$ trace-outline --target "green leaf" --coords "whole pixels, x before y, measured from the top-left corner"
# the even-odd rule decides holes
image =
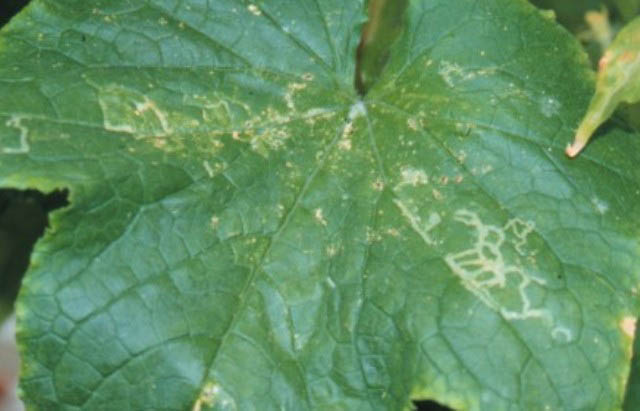
[[[620,31],[611,45],[600,60],[599,64],[597,84],[595,93],[590,103],[588,110],[579,126],[573,143],[567,147],[566,152],[568,156],[575,157],[586,145],[598,127],[611,116],[620,103],[635,103],[640,101],[640,16],[629,23]]]
[[[584,111],[593,89],[586,58],[573,38],[523,0],[410,0],[404,30],[392,49],[387,67],[362,101],[354,89],[355,54],[366,8],[362,1],[298,0],[294,7],[284,1],[117,0],[35,0],[0,36],[0,184],[4,187],[69,190],[70,206],[52,214],[50,228],[38,243],[18,303],[23,395],[31,409],[261,409],[410,409],[411,399],[432,398],[459,409],[620,409],[630,368],[632,337],[625,326],[637,316],[635,296],[639,283],[640,135],[611,127],[576,161],[565,159],[563,146]]]

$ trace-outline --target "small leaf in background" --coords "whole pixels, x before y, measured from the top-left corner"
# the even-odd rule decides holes
[[[586,12],[585,16],[585,20],[589,26],[589,30],[582,33],[578,37],[583,40],[590,41],[595,41],[604,51],[611,43],[614,36],[614,32],[611,26],[609,18],[609,11],[605,8],[603,8],[599,11],[591,10]]]
[[[618,105],[623,102],[634,103],[640,100],[640,17],[638,17],[621,30],[614,41],[600,60],[595,94],[590,103],[588,110],[577,131],[574,142],[567,147],[566,154],[570,157],[575,157],[585,146],[599,126],[610,117]]]

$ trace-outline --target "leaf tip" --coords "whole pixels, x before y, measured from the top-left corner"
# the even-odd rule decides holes
[[[568,144],[565,150],[565,154],[570,158],[575,158],[583,149],[586,145],[586,141],[582,140],[580,140],[576,138],[573,143]]]
[[[597,116],[594,121],[594,117],[588,113],[587,114],[578,128],[572,143],[568,144],[565,150],[565,154],[570,158],[575,158],[583,150],[590,140],[594,132],[602,122]]]

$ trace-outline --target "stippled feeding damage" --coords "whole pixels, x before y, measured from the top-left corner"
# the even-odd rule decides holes
[[[200,411],[204,408],[212,408],[218,406],[222,409],[227,410],[236,410],[237,406],[234,399],[225,391],[219,383],[211,381],[204,384],[204,386],[194,404],[191,411]]]

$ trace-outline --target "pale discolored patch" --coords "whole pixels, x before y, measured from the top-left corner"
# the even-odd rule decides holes
[[[543,96],[539,101],[539,105],[541,113],[547,118],[550,118],[559,114],[561,106],[560,102],[556,99],[552,97],[547,96]]]
[[[621,320],[620,325],[620,327],[624,334],[630,338],[634,338],[636,329],[637,317],[630,316],[626,316]]]
[[[319,224],[323,226],[327,226],[328,223],[324,215],[323,210],[324,209],[318,208],[314,210],[314,218]]]
[[[471,70],[463,67],[458,64],[444,60],[439,63],[438,69],[438,73],[444,82],[450,87],[454,87],[461,83],[473,80],[477,77],[481,77],[495,74],[497,68],[493,67],[490,67],[477,70]]]
[[[217,406],[219,406],[223,409],[230,410],[236,410],[237,406],[234,400],[222,387],[218,382],[207,382],[200,393],[193,406],[191,411],[199,411]]]
[[[359,117],[368,115],[367,114],[367,110],[365,105],[362,101],[358,101],[352,105],[349,112],[348,117],[349,120],[352,121]]]
[[[445,261],[454,274],[460,278],[463,286],[475,295],[489,307],[501,313],[504,318],[510,320],[521,320],[531,318],[549,318],[550,314],[547,309],[533,308],[527,292],[528,288],[535,284],[543,286],[547,282],[529,274],[519,262],[508,262],[503,252],[507,232],[513,232],[516,239],[512,242],[518,253],[522,253],[527,235],[533,230],[533,223],[526,223],[518,219],[509,220],[503,227],[483,223],[477,213],[464,209],[455,212],[454,220],[472,228],[475,233],[475,241],[472,247],[456,253],[450,253],[445,256]],[[507,282],[517,282],[517,292],[521,307],[517,310],[507,308],[496,298],[495,291],[507,287]],[[557,329],[556,334],[561,331]]]
[[[295,94],[302,90],[304,90],[307,86],[307,84],[303,82],[301,83],[293,82],[295,83],[291,83],[287,86],[287,90],[284,95],[284,98],[287,108],[293,112],[296,112],[295,99],[294,101]]]
[[[598,213],[598,214],[602,215],[606,214],[609,209],[609,207],[607,203],[599,198],[594,196],[590,200],[592,204]]]
[[[573,341],[574,337],[573,336],[573,332],[568,328],[560,326],[557,326],[552,329],[551,334],[552,338],[557,341],[568,343],[572,341]]]
[[[13,115],[6,123],[5,122],[6,126],[16,128],[19,132],[19,143],[17,147],[2,147],[2,152],[6,154],[24,154],[30,152],[30,146],[28,140],[28,128],[22,124],[23,117]]]
[[[428,184],[429,180],[428,176],[424,170],[408,166],[402,168],[400,175],[401,179],[394,189],[394,191],[404,186],[411,186],[415,187]]]
[[[167,113],[159,107],[155,101],[137,91],[116,85],[99,88],[98,101],[103,113],[103,125],[106,130],[131,134],[136,138],[152,137],[157,138],[166,137],[173,132]]]
[[[375,191],[379,191],[379,192],[384,190],[385,184],[383,180],[379,178],[378,177],[371,185],[371,186]]]
[[[418,129],[418,121],[417,119],[413,117],[409,117],[407,120],[407,127],[412,130],[415,131],[419,130]]]
[[[213,215],[210,220],[210,226],[215,230],[219,227],[220,223],[220,219],[218,216],[214,215]]]
[[[250,4],[247,8],[250,13],[256,16],[261,16],[262,14],[261,10],[254,4]]]
[[[402,214],[407,220],[412,229],[419,235],[426,244],[431,245],[435,245],[435,241],[432,237],[430,233],[435,227],[441,223],[441,218],[439,214],[435,212],[430,213],[426,222],[422,218],[414,208],[398,199],[394,199],[393,201],[400,210]]]

